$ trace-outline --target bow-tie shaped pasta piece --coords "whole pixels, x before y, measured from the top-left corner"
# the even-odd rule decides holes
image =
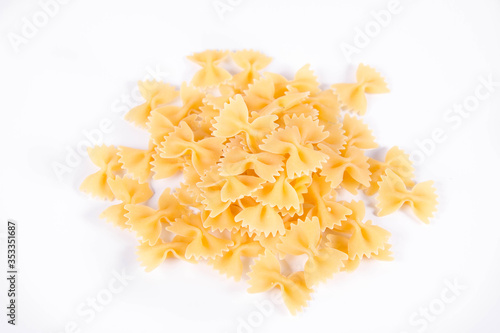
[[[262,109],[273,102],[275,100],[274,91],[274,83],[272,78],[267,73],[264,76],[256,80],[248,86],[248,89],[244,91],[243,97],[248,109],[251,111],[257,111]]]
[[[351,116],[347,113],[344,117],[342,125],[346,139],[346,147],[353,146],[362,149],[370,149],[377,148],[378,144],[375,142],[375,138],[372,133],[372,132],[364,122],[360,119],[355,116]]]
[[[323,164],[329,157],[322,152],[317,151],[313,145],[323,140],[330,134],[323,131],[323,127],[318,124],[318,121],[313,121],[312,118],[298,117],[289,118],[288,123],[285,128],[279,129],[269,135],[263,140],[263,144],[258,147],[264,151],[282,155],[289,154],[286,163],[287,178],[299,177],[303,175],[308,175],[313,172]],[[287,117],[284,121],[287,122]]]
[[[125,115],[125,119],[132,122],[138,126],[145,128],[152,110],[161,105],[173,102],[178,97],[178,93],[173,86],[157,81],[139,81],[138,84],[139,90],[143,98],[146,99],[146,102],[133,108]]]
[[[288,92],[293,91],[303,92],[314,95],[320,92],[319,85],[317,78],[314,73],[310,68],[309,63],[298,70],[295,75],[293,80],[289,81],[281,75],[273,73],[265,73],[273,79],[274,85],[275,98],[283,96]]]
[[[235,217],[235,222],[241,222],[241,226],[248,229],[251,233],[262,234],[266,236],[270,235],[283,234],[285,229],[282,218],[276,208],[260,203],[256,202],[253,200],[248,200],[249,202],[242,205],[243,209]]]
[[[391,235],[387,230],[375,225],[370,221],[363,222],[365,214],[365,207],[363,201],[354,201],[350,202],[345,202],[344,205],[352,211],[352,214],[348,216],[347,220],[342,222],[342,227],[336,227],[336,229],[344,233],[351,234],[347,242],[349,260],[361,259],[364,257],[370,258],[374,255],[380,255],[382,251],[388,250],[388,240]]]
[[[342,221],[346,220],[346,216],[352,214],[351,210],[340,203],[336,201],[336,192],[331,187],[324,177],[314,174],[312,180],[311,184],[304,195],[304,209],[307,209],[306,217],[310,218],[317,217],[322,231],[328,228],[331,229],[336,225],[340,225]]]
[[[166,188],[158,200],[158,209],[154,209],[148,206],[140,204],[129,204],[125,205],[125,209],[129,212],[125,215],[129,220],[125,223],[131,226],[131,230],[136,232],[138,236],[142,238],[143,241],[147,242],[151,245],[155,244],[158,240],[163,229],[162,223],[172,222],[186,212],[187,208],[183,207],[171,193],[170,189]]]
[[[127,229],[131,227],[125,223],[129,220],[125,216],[128,212],[125,208],[125,204],[136,204],[144,202],[148,200],[152,197],[153,193],[148,183],[141,183],[134,179],[117,177],[114,179],[108,179],[108,184],[116,199],[122,201],[120,204],[110,206],[101,213],[100,217],[123,229]]]
[[[302,194],[307,191],[307,186],[303,186],[309,184],[311,180],[310,176],[306,175],[294,179],[290,179],[286,176],[286,172],[281,172],[279,176],[274,183],[265,183],[262,188],[254,192],[252,195],[259,202],[261,202],[266,205],[280,209],[284,208],[288,210],[292,208],[295,210],[299,210],[301,205],[304,201]]]
[[[317,94],[309,97],[304,101],[318,111],[318,120],[328,123],[334,123],[338,122],[338,118],[340,114],[340,101],[337,95],[331,90],[324,90]]]
[[[121,169],[121,164],[119,160],[120,156],[118,155],[118,151],[116,147],[103,145],[90,148],[88,148],[88,153],[89,157],[94,164],[100,168],[100,170],[84,179],[84,180],[80,186],[80,191],[87,193],[105,200],[112,200],[115,198],[111,189],[108,183],[108,179],[114,179],[116,175]]]
[[[345,149],[339,154],[324,144],[320,143],[318,146],[322,152],[324,152],[328,157],[328,159],[324,165],[320,173],[321,175],[326,177],[326,181],[331,183],[332,188],[337,188],[343,181],[347,175],[351,176],[354,180],[367,187],[369,186],[370,178],[368,159],[360,149],[355,147],[349,147]],[[351,193],[356,194],[351,188],[345,188],[352,191]]]
[[[433,185],[433,181],[428,181],[416,184],[411,190],[408,190],[403,180],[394,172],[390,169],[386,169],[386,175],[381,177],[382,179],[379,183],[379,189],[377,198],[379,211],[377,216],[384,216],[394,212],[406,203],[411,207],[415,215],[424,223],[430,223],[429,219],[433,217],[433,213],[437,210],[437,196]]]
[[[202,181],[197,185],[202,188],[207,188],[216,185],[220,188],[219,199],[223,202],[235,202],[235,201],[251,194],[255,191],[261,188],[265,180],[255,176],[251,175],[222,176],[215,165],[208,171],[206,176],[202,177]]]
[[[324,126],[324,130],[329,133],[329,136],[324,139],[320,144],[326,145],[330,150],[339,154],[341,153],[341,150],[345,149],[346,138],[344,135],[344,131],[341,123],[332,123],[320,122],[321,125]]]
[[[190,60],[196,63],[202,67],[194,76],[192,80],[192,84],[196,86],[203,87],[211,87],[228,80],[231,78],[231,74],[224,69],[218,66],[223,59],[228,55],[227,51],[208,50],[203,52],[197,53],[187,57]]]
[[[237,95],[221,110],[220,115],[221,116],[215,117],[216,123],[212,126],[216,129],[213,133],[214,137],[225,138],[223,139],[233,137],[242,132],[245,134],[248,146],[255,148],[268,133],[275,129],[278,125],[274,123],[278,118],[276,115],[261,116],[250,122],[248,109],[241,95]]]
[[[186,246],[185,253],[186,258],[189,259],[193,257],[197,260],[202,259],[214,258],[217,256],[222,256],[225,251],[235,243],[231,240],[223,239],[210,234],[209,230],[203,226],[200,214],[196,214],[190,213],[176,219],[170,226],[166,227],[167,230],[176,234],[187,238],[188,245]]]
[[[303,112],[309,112],[312,110],[314,111],[311,106],[303,105],[303,104],[309,96],[309,92],[303,92],[291,91],[280,97],[274,100],[269,104],[260,110],[251,114],[257,117],[261,117],[269,115],[276,115],[280,119],[286,114],[292,114],[298,110],[302,110],[306,107],[306,111],[300,111]]]
[[[213,231],[216,230],[221,231],[227,230],[232,231],[240,228],[241,224],[236,221],[236,217],[238,213],[242,211],[242,207],[235,204],[231,204],[228,208],[216,216],[214,217],[210,217],[210,211],[202,210],[201,215],[202,213],[203,226]]]
[[[371,196],[379,190],[379,183],[382,177],[388,168],[399,176],[404,182],[407,187],[411,187],[414,186],[413,177],[414,179],[414,169],[409,159],[409,155],[402,150],[395,146],[394,145],[386,154],[384,162],[380,162],[370,158],[368,161],[370,165],[371,178],[370,187],[366,189],[366,194]]]
[[[154,142],[158,145],[162,143],[166,135],[172,132],[179,123],[191,114],[199,112],[200,108],[204,105],[203,101],[205,97],[205,93],[194,87],[183,83],[180,89],[180,98],[182,102],[182,106],[170,105],[161,105],[151,111],[151,115],[148,122],[148,129]]]
[[[209,264],[221,273],[225,274],[229,277],[233,277],[235,281],[240,281],[243,273],[243,263],[241,257],[256,257],[264,252],[264,249],[259,242],[254,240],[253,237],[247,234],[243,234],[238,230],[231,234],[231,239],[233,240],[234,244],[230,246],[228,251],[223,253],[223,255],[209,260]]]
[[[291,314],[294,315],[307,305],[307,301],[311,299],[310,295],[313,290],[307,287],[305,280],[303,271],[296,272],[287,276],[281,275],[280,263],[274,254],[270,251],[266,250],[264,255],[259,256],[259,258],[251,268],[251,272],[248,273],[250,287],[247,292],[254,293],[264,292],[278,286],[281,290],[284,302]]]
[[[319,85],[320,85],[314,73],[310,68],[309,63],[300,68],[296,73],[293,80],[287,83],[287,91],[309,92],[312,96],[320,92]]]
[[[257,51],[249,50],[241,50],[243,51],[238,51],[231,54],[231,57],[238,66],[244,70],[234,75],[231,81],[233,82],[236,88],[240,90],[245,89],[256,79],[260,77],[259,71],[263,69],[269,65],[272,60],[273,59]]]
[[[199,174],[203,174],[203,172],[218,161],[222,153],[224,138],[213,137],[209,137],[196,141],[193,131],[185,121],[182,121],[176,129],[166,137],[162,144],[160,156],[164,158],[172,158],[186,155],[190,155],[193,166]]]
[[[283,169],[283,156],[266,152],[261,152],[253,153],[246,151],[242,145],[236,145],[228,149],[227,149],[221,162],[221,175],[226,176],[230,176],[239,175],[249,170],[253,170],[256,175],[268,182],[274,182],[276,177]]]
[[[389,92],[389,90],[386,83],[379,73],[372,68],[361,63],[357,69],[356,76],[357,83],[350,84],[346,83],[332,85],[332,87],[340,98],[343,107],[348,110],[357,112],[362,115],[366,113],[367,103],[365,93],[376,94]]]
[[[185,157],[169,158],[164,158],[160,156],[161,152],[158,146],[156,146],[153,154],[152,155],[152,161],[150,162],[151,166],[151,171],[154,173],[153,178],[155,180],[167,178],[173,176],[177,173],[183,170],[183,165],[185,162]]]
[[[307,218],[303,221],[299,219],[297,224],[293,224],[284,236],[280,237],[282,243],[277,245],[277,249],[287,254],[298,256],[305,254],[309,257],[304,266],[304,276],[306,285],[310,288],[319,283],[324,281],[329,278],[335,273],[339,272],[343,266],[343,261],[349,259],[346,254],[336,249],[327,247],[319,248],[321,237],[321,230],[318,218],[314,216],[312,219]]]
[[[123,167],[133,178],[137,179],[141,182],[145,182],[149,179],[151,172],[151,162],[153,162],[153,155],[155,152],[155,147],[153,143],[150,143],[148,149],[144,150],[121,146],[118,147],[118,154],[120,157],[120,162],[122,163]]]
[[[196,184],[196,188],[200,189],[200,195],[202,198],[202,203],[205,207],[206,210],[210,212],[209,216],[214,218],[226,210],[230,205],[232,201],[222,201],[221,196],[221,191],[225,183],[223,177],[218,173],[217,166],[213,166],[213,167],[205,173],[199,182],[190,181],[190,183]]]
[[[142,242],[137,248],[138,259],[141,263],[141,266],[145,267],[145,271],[149,272],[153,270],[163,263],[167,258],[172,257],[190,262],[194,264],[198,262],[193,258],[187,259],[185,255],[186,248],[189,244],[189,239],[181,236],[175,236],[171,242],[165,242],[161,240],[153,245],[150,245],[149,242]]]

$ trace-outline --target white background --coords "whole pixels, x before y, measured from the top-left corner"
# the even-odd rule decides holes
[[[353,44],[357,31],[374,21],[371,11],[386,9],[389,1],[297,1],[233,0],[221,18],[212,1],[88,1],[74,0],[59,6],[58,12],[15,50],[9,39],[43,10],[38,1],[0,1],[0,171],[0,231],[4,233],[7,218],[18,221],[19,261],[18,327],[6,329],[5,309],[0,311],[0,332],[63,332],[75,322],[79,332],[238,332],[354,332],[451,332],[500,332],[500,224],[499,217],[500,109],[500,85],[456,126],[443,118],[453,105],[472,100],[482,77],[500,81],[500,2],[496,0],[459,1],[401,0],[400,11],[348,62],[341,50],[342,43]],[[270,298],[269,294],[246,294],[246,282],[235,283],[205,266],[170,261],[148,275],[137,267],[134,236],[113,227],[97,217],[108,204],[87,197],[78,191],[79,183],[95,169],[86,158],[59,179],[53,170],[54,163],[64,163],[69,151],[86,140],[83,132],[98,128],[102,119],[109,119],[114,129],[104,135],[104,143],[146,148],[146,134],[121,119],[125,98],[133,94],[136,81],[146,78],[151,69],[160,69],[160,77],[177,85],[191,77],[197,67],[186,60],[184,56],[210,48],[230,49],[257,48],[275,59],[270,69],[288,76],[309,62],[325,87],[338,82],[350,82],[360,61],[375,67],[383,74],[392,90],[390,94],[370,96],[367,118],[382,149],[374,153],[382,156],[386,148],[396,145],[423,158],[417,170],[417,181],[434,179],[440,196],[439,214],[426,226],[404,210],[382,219],[373,217],[373,202],[368,211],[376,223],[391,231],[395,262],[365,261],[355,273],[343,273],[318,288],[305,312],[292,318],[282,305],[273,305],[271,314],[259,312],[258,306]],[[124,271],[134,278],[93,317],[81,315],[76,309],[106,290],[115,273]],[[428,322],[410,323],[420,308],[439,306],[442,293],[450,295],[446,280],[467,287]],[[446,138],[424,156],[417,143],[428,140],[437,127],[443,130]],[[1,272],[0,303],[4,309],[7,286]],[[1,238],[0,269],[5,270],[5,238]],[[256,326],[243,328],[249,319]]]

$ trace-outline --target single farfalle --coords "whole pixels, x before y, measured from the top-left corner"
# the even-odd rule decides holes
[[[247,290],[251,293],[258,293],[267,291],[275,287],[280,288],[283,300],[289,311],[294,315],[305,307],[311,298],[312,289],[307,286],[305,280],[303,271],[296,272],[289,275],[282,275],[279,261],[275,255],[270,251],[266,250],[264,255],[259,256],[255,264],[251,266],[251,272],[248,272],[250,288]]]
[[[384,161],[380,161],[370,158],[367,160],[370,165],[371,178],[370,185],[366,190],[366,195],[373,195],[377,193],[379,189],[379,183],[382,179],[382,176],[385,175],[387,169],[391,170],[402,179],[406,186],[410,187],[414,186],[413,177],[414,179],[414,169],[408,155],[402,150],[396,146],[395,146],[387,151]]]
[[[100,170],[90,175],[84,179],[80,186],[80,190],[93,196],[106,200],[113,200],[115,197],[108,183],[108,179],[114,179],[118,173],[122,170],[122,165],[119,160],[118,149],[113,146],[102,145],[91,148],[88,148],[88,153],[91,160]]]
[[[196,53],[191,56],[186,57],[203,68],[196,72],[192,80],[192,84],[199,87],[210,87],[224,82],[232,78],[230,73],[218,65],[230,54],[226,51],[208,50],[207,51]]]
[[[320,92],[314,95],[308,97],[304,102],[311,105],[314,109],[318,111],[318,119],[323,122],[330,123],[337,123],[340,115],[340,102],[339,98],[332,90],[328,89]]]
[[[132,231],[136,232],[137,236],[145,242],[147,241],[151,245],[155,244],[160,238],[164,225],[171,223],[188,210],[180,204],[172,194],[170,189],[166,188],[163,192],[158,200],[158,208],[155,209],[143,204],[128,204],[124,206],[128,213],[124,215],[128,219],[126,223]]]
[[[183,83],[180,89],[180,93],[181,105],[161,105],[151,111],[151,115],[148,119],[147,127],[153,141],[156,145],[160,145],[164,140],[167,135],[174,131],[181,121],[185,121],[187,117],[195,113],[200,113],[199,109],[204,105],[203,100],[205,97],[205,93],[194,86]]]
[[[342,221],[346,220],[348,215],[352,214],[351,210],[340,203],[336,201],[336,192],[332,188],[329,182],[326,181],[326,178],[318,175],[313,175],[311,184],[304,195],[304,212],[308,218],[318,218],[319,224],[322,231],[333,228],[337,225],[341,225]]]
[[[242,209],[235,217],[235,221],[241,223],[241,227],[248,228],[249,232],[257,234],[264,234],[265,236],[281,234],[285,233],[285,227],[281,216],[278,209],[276,207],[256,201],[252,199],[248,199],[243,203],[239,203]]]
[[[278,74],[274,73],[269,73],[270,77],[272,77],[274,85],[275,97],[284,96],[287,92],[294,91],[302,92],[307,93],[312,95],[316,94],[320,92],[319,83],[315,74],[311,69],[309,64],[306,64],[297,71],[294,76],[293,80],[288,80],[284,77]]]
[[[138,260],[139,260],[147,273],[155,269],[159,266],[168,258],[175,258],[187,261],[191,263],[197,263],[194,258],[186,258],[186,250],[190,240],[186,237],[176,236],[171,240],[173,241],[165,242],[161,240],[152,245],[148,242],[141,242],[137,249]]]
[[[278,118],[276,115],[269,115],[255,118],[252,121],[249,116],[249,112],[242,95],[237,95],[220,111],[220,116],[215,117],[215,123],[213,126],[216,130],[212,133],[216,137],[225,139],[233,137],[240,133],[245,133],[246,142],[249,147],[257,148],[264,137],[278,126],[275,122]]]
[[[231,81],[237,89],[242,90],[247,88],[249,84],[253,83],[255,79],[259,78],[261,75],[259,72],[270,64],[272,60],[272,58],[265,55],[260,52],[252,50],[242,50],[231,53],[231,57],[238,67],[242,68],[243,70],[232,77]]]
[[[159,106],[171,103],[178,97],[179,93],[173,86],[165,83],[153,80],[154,81],[139,81],[138,84],[140,94],[146,101],[142,104],[133,108],[125,115],[125,119],[140,127],[145,128],[152,110],[153,110]]]
[[[225,183],[224,178],[219,174],[217,166],[212,166],[200,179],[197,183],[193,180],[190,180],[189,183],[195,185],[199,192],[201,198],[201,202],[204,206],[206,210],[210,212],[209,216],[213,218],[217,216],[223,212],[231,205],[231,200],[223,201],[221,197],[221,191]]]
[[[332,85],[332,87],[341,100],[342,107],[350,111],[356,112],[362,115],[366,113],[367,106],[366,93],[373,94],[388,93],[389,90],[385,81],[380,74],[370,67],[363,64],[359,64],[356,74],[356,83],[341,83]]]
[[[304,175],[300,177],[291,179],[287,177],[287,172],[282,171],[274,183],[264,183],[261,189],[256,190],[252,195],[258,202],[261,202],[266,205],[280,209],[290,209],[299,210],[300,206],[303,202],[303,198],[302,194],[306,192],[308,187],[303,185],[311,183],[311,177],[307,175]]]
[[[322,152],[328,156],[328,160],[324,164],[320,173],[322,176],[326,177],[326,181],[331,183],[332,188],[337,188],[343,183],[345,176],[349,175],[354,180],[358,183],[366,187],[369,187],[370,178],[370,174],[368,160],[361,149],[354,147],[350,147],[341,151],[341,153],[339,154],[326,145],[320,143],[318,146]],[[348,188],[352,194],[357,194],[356,188]]]
[[[128,204],[135,204],[142,203],[148,200],[154,195],[148,183],[142,183],[135,179],[124,177],[117,177],[114,179],[108,179],[108,184],[116,200],[122,201],[121,203],[110,206],[101,213],[100,217],[123,229],[129,229],[130,225],[126,224],[128,220],[125,215],[129,212],[124,208]]]
[[[233,278],[236,281],[240,281],[243,273],[244,265],[241,257],[253,258],[264,252],[265,248],[251,236],[245,233],[242,234],[239,230],[231,233],[231,240],[235,243],[227,249],[229,251],[224,252],[222,256],[219,256],[214,259],[210,259],[208,263],[221,273]]]
[[[388,249],[389,244],[387,243],[391,234],[386,230],[378,226],[373,225],[371,221],[364,222],[365,212],[365,204],[361,201],[344,202],[344,205],[352,211],[352,212],[345,221],[343,221],[341,226],[334,229],[348,235],[347,246],[347,251],[349,259],[352,260],[362,259],[363,257],[370,258],[374,255],[378,255],[380,251],[384,251],[384,249]]]
[[[153,156],[155,153],[155,149],[156,147],[151,141],[148,149],[139,149],[122,146],[118,146],[118,153],[117,153],[120,157],[119,161],[122,163],[123,167],[133,178],[137,179],[141,182],[145,182],[149,179],[152,172],[151,163],[154,161]]]
[[[386,169],[386,174],[382,176],[382,180],[378,183],[379,187],[377,199],[378,203],[377,206],[379,209],[378,216],[384,216],[394,212],[405,204],[409,205],[416,216],[424,223],[429,223],[434,214],[437,210],[437,197],[436,190],[433,185],[433,181],[428,181],[417,184],[408,190],[403,179],[390,169]]]
[[[241,224],[236,221],[236,216],[241,212],[243,208],[237,203],[232,203],[223,211],[217,215],[213,217],[210,216],[210,211],[206,210],[202,210],[201,213],[203,224],[204,227],[208,228],[212,231],[216,230],[222,232],[226,230],[230,231],[237,230],[241,227]]]
[[[222,153],[224,138],[214,137],[209,137],[196,141],[194,133],[190,126],[185,121],[181,121],[178,127],[166,137],[159,149],[161,158],[173,158],[181,156],[189,156],[195,169],[199,174],[203,174],[205,170],[215,164],[219,159]]]
[[[329,157],[322,152],[317,150],[314,145],[322,141],[328,136],[328,132],[323,132],[323,127],[319,125],[317,121],[313,121],[312,118],[298,117],[288,118],[288,123],[285,128],[281,128],[267,136],[263,141],[263,144],[259,146],[263,151],[288,156],[286,162],[286,170],[288,178],[292,178],[310,174],[320,167]]]
[[[320,247],[320,243],[322,236],[320,224],[317,216],[303,220],[299,219],[297,224],[293,224],[291,227],[281,239],[281,243],[277,244],[278,249],[287,254],[298,256],[305,254],[308,258],[304,267],[304,277],[307,287],[311,288],[321,282],[324,282],[334,274],[339,272],[344,265],[343,261],[349,259],[345,253],[330,247]]]
[[[271,183],[275,181],[275,177],[283,170],[283,164],[284,156],[267,152],[260,151],[254,153],[247,150],[243,145],[235,145],[225,151],[224,155],[221,161],[220,170],[221,175],[226,176],[232,176],[239,175],[251,170],[259,177],[264,180]]]
[[[344,131],[345,140],[346,144],[345,145],[347,148],[352,146],[356,147],[360,149],[370,149],[377,148],[378,144],[375,142],[375,138],[372,133],[372,132],[364,122],[360,119],[355,116],[352,116],[348,114],[345,114],[342,124],[342,128]]]
[[[188,245],[186,246],[185,255],[187,259],[194,257],[196,260],[214,258],[218,256],[222,256],[223,252],[228,251],[229,247],[234,244],[232,240],[217,237],[210,233],[209,229],[204,228],[200,214],[189,213],[184,215],[176,220],[166,227],[167,230],[177,235],[187,238]]]

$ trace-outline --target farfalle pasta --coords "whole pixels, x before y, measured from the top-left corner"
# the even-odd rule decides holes
[[[367,152],[378,147],[373,133],[360,117],[367,111],[367,94],[388,92],[387,84],[380,74],[369,66],[359,65],[355,83],[332,84],[327,90],[322,88],[310,65],[302,66],[291,79],[265,70],[271,58],[255,50],[231,51],[208,50],[187,57],[201,67],[190,82],[177,87],[158,81],[139,82],[139,88],[145,102],[126,113],[125,119],[147,131],[149,139],[144,145],[132,147],[103,145],[89,149],[89,158],[99,169],[82,181],[81,190],[97,198],[116,201],[100,214],[103,219],[137,235],[137,257],[147,272],[153,270],[166,261],[178,259],[193,263],[203,262],[236,281],[247,280],[250,293],[263,292],[275,287],[280,289],[286,306],[293,315],[304,309],[317,286],[335,275],[353,271],[365,260],[393,260],[389,231],[365,219],[366,204],[361,198],[339,199],[365,192],[366,198],[377,200],[378,217],[389,214],[408,204],[417,217],[427,224],[436,210],[437,196],[432,182],[416,183],[409,155],[397,147],[391,147],[381,162]],[[163,189],[157,203],[151,203],[153,182],[182,174],[180,186]],[[224,63],[233,60],[236,71],[226,68]]]

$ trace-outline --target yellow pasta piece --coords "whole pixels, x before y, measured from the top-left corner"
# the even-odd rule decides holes
[[[382,162],[366,156],[366,150],[378,147],[373,134],[361,117],[366,111],[366,94],[388,92],[385,81],[374,69],[360,64],[356,74],[356,83],[335,84],[324,91],[310,65],[300,67],[292,78],[269,72],[260,73],[271,61],[270,57],[254,50],[230,51],[207,50],[187,57],[201,67],[189,84],[184,81],[178,88],[158,81],[139,82],[139,90],[146,101],[129,111],[125,118],[143,128],[149,136],[147,150],[119,146],[100,146],[89,149],[90,159],[100,170],[83,180],[81,190],[102,199],[118,200],[101,213],[101,217],[121,228],[133,231],[138,238],[137,257],[147,272],[155,269],[169,258],[195,263],[203,259],[217,271],[237,281],[248,276],[249,292],[263,292],[277,286],[290,312],[295,314],[306,306],[314,287],[338,273],[354,271],[363,259],[393,260],[388,231],[365,219],[365,203],[358,198],[348,202],[338,199],[345,190],[356,196],[361,189],[370,196],[362,196],[369,203],[377,193],[379,216],[389,214],[405,204],[410,205],[417,217],[428,223],[437,203],[431,181],[414,185],[414,171],[407,154],[397,147],[390,148]],[[150,202],[157,180],[173,177],[172,182],[180,185],[164,189],[156,205]],[[232,76],[223,62],[230,53],[232,62],[241,70]],[[355,116],[341,111],[355,111]]]
[[[382,175],[384,175],[387,169],[391,170],[402,179],[407,187],[410,187],[414,186],[413,177],[414,179],[414,169],[409,159],[409,155],[404,153],[405,152],[397,147],[392,147],[387,153],[384,162],[380,162],[370,158],[368,160],[370,167],[371,176],[370,187],[366,189],[366,194],[372,195],[378,192],[379,184],[378,184],[381,180]]]
[[[189,259],[193,257],[197,260],[201,258],[205,259],[214,258],[217,256],[222,256],[223,252],[227,251],[229,247],[233,245],[233,241],[216,237],[208,232],[210,231],[202,225],[201,214],[189,214],[176,219],[170,226],[166,227],[167,230],[176,234],[187,238],[188,245],[186,246],[185,253],[186,258]]]
[[[389,92],[387,85],[381,75],[372,68],[361,63],[357,69],[356,76],[357,83],[352,84],[348,83],[337,84],[331,85],[339,96],[343,106],[348,110],[351,110],[359,113],[362,115],[366,113],[367,103],[365,93],[374,94],[385,93]]]
[[[374,141],[375,139],[367,125],[362,122],[363,121],[357,118],[357,117],[346,114],[343,120],[342,127],[344,131],[344,135],[346,136],[346,146],[348,147],[353,146],[362,149],[368,149],[377,148],[378,146]]]
[[[199,174],[216,162],[220,157],[222,153],[224,138],[215,137],[211,137],[196,141],[194,135],[193,131],[186,122],[182,121],[176,129],[166,137],[159,149],[161,158],[173,158],[186,155],[189,155],[192,161],[194,167]]]
[[[146,101],[146,102],[131,109],[125,116],[125,118],[140,127],[145,128],[149,117],[152,110],[161,105],[173,102],[178,95],[178,93],[173,86],[157,81],[139,81],[138,84],[139,90],[142,96]]]
[[[289,154],[286,163],[287,178],[293,178],[297,176],[308,175],[313,172],[318,168],[328,159],[327,155],[320,151],[316,150],[313,144],[319,142],[329,134],[322,131],[323,128],[316,124],[310,121],[312,127],[306,130],[303,130],[295,125],[287,126],[274,132],[265,139],[260,147],[263,150],[271,153],[284,155]]]
[[[245,205],[241,212],[235,216],[235,222],[241,222],[241,226],[248,228],[250,232],[259,234],[263,233],[267,237],[270,233],[274,236],[277,234],[284,234],[285,229],[282,218],[277,209],[271,206],[256,202],[254,205]]]
[[[84,180],[80,186],[81,191],[106,200],[112,200],[115,198],[111,189],[108,183],[108,179],[113,179],[121,169],[121,164],[119,160],[118,149],[117,151],[116,147],[103,145],[92,148],[88,148],[88,152],[89,156],[93,163],[101,169],[95,173],[90,175]]]
[[[303,271],[296,272],[288,276],[282,276],[279,262],[275,255],[270,251],[266,250],[264,255],[261,255],[254,265],[251,267],[251,271],[248,275],[250,279],[248,283],[252,286],[247,290],[252,293],[264,292],[278,286],[281,290],[283,299],[290,312],[294,315],[307,305],[307,301],[311,298],[312,289],[308,288],[306,284]]]
[[[227,149],[221,162],[221,168],[220,173],[224,176],[232,176],[239,175],[249,170],[253,170],[257,176],[266,181],[272,183],[275,181],[275,177],[283,170],[283,161],[284,157],[281,155],[264,152],[260,152],[254,153],[246,151],[242,145],[236,145]]]
[[[121,146],[118,147],[118,153],[117,153],[120,157],[120,161],[126,171],[141,182],[145,182],[149,179],[151,172],[151,162],[153,162],[153,155],[155,152],[155,147],[151,142],[149,149],[145,150],[132,148]]]
[[[326,180],[326,178],[318,175],[314,175],[311,184],[304,195],[304,207],[306,210],[306,215],[310,218],[317,217],[322,231],[328,228],[331,229],[336,225],[340,225],[342,221],[346,219],[352,212],[351,210],[340,203],[336,201],[336,192],[332,189],[330,185]]]
[[[220,116],[215,117],[216,122],[214,125],[215,130],[213,134],[217,137],[222,138],[227,138],[232,137],[242,132],[245,132],[247,143],[252,147],[256,147],[267,133],[278,126],[273,122],[279,118],[275,115],[269,115],[256,118],[253,122],[249,121],[248,109],[241,95],[237,95],[221,111]]]
[[[147,242],[142,242],[137,248],[138,260],[141,261],[141,266],[144,266],[146,271],[149,272],[156,268],[168,258],[171,257],[184,260],[192,263],[196,263],[195,258],[187,259],[185,256],[186,247],[189,245],[188,238],[180,236],[175,236],[171,242],[165,242],[161,241],[151,245]]]
[[[322,168],[321,175],[326,177],[326,181],[330,182],[333,188],[337,188],[342,183],[345,174],[349,174],[354,180],[367,187],[369,186],[370,178],[368,159],[359,148],[354,147],[350,147],[344,150],[339,154],[334,151],[324,144],[319,144],[318,146],[328,157],[328,159]],[[353,191],[351,188],[351,194]]]
[[[433,181],[428,181],[416,184],[411,190],[408,190],[403,180],[391,169],[387,169],[385,174],[379,184],[379,189],[377,198],[379,211],[377,216],[385,216],[397,210],[405,203],[411,207],[415,215],[424,223],[429,223],[429,220],[437,210],[437,196],[433,185]]]
[[[234,244],[230,246],[228,251],[221,256],[214,259],[210,259],[209,262],[215,269],[229,277],[233,277],[235,281],[240,281],[243,273],[243,263],[241,257],[256,257],[264,252],[264,249],[259,242],[253,239],[253,237],[247,234],[243,234],[239,231],[231,233],[231,239],[233,240]]]
[[[241,90],[247,88],[249,84],[253,83],[254,80],[260,77],[259,71],[266,67],[273,59],[259,52],[251,50],[241,50],[243,51],[238,51],[231,54],[231,57],[236,64],[243,69],[243,71],[233,76],[232,81],[237,89]]]
[[[148,241],[151,246],[159,240],[163,227],[163,223],[170,223],[187,211],[186,208],[179,204],[175,197],[171,193],[170,189],[166,188],[158,200],[158,209],[154,209],[146,205],[138,204],[126,204],[125,209],[129,212],[125,215],[128,219],[126,224],[130,225],[132,231],[135,231],[139,237],[141,237],[143,241]]]
[[[131,227],[125,223],[129,220],[124,216],[129,212],[125,209],[125,205],[130,204],[136,204],[144,202],[148,200],[152,197],[153,193],[148,183],[141,183],[134,179],[117,177],[114,179],[108,179],[108,184],[113,194],[116,199],[122,201],[120,204],[110,206],[101,213],[100,217],[123,229],[128,229]]]
[[[221,83],[231,78],[231,74],[224,69],[218,66],[223,59],[229,54],[225,51],[208,50],[203,52],[197,53],[191,56],[188,56],[188,59],[196,63],[202,67],[195,75],[192,80],[193,85],[203,87],[207,87],[216,85]]]
[[[373,225],[371,221],[363,222],[365,214],[365,207],[363,201],[353,201],[345,204],[353,213],[348,218],[338,229],[342,231],[351,234],[347,242],[348,255],[350,260],[361,259],[365,257],[369,258],[373,255],[378,255],[380,250],[384,250],[388,246],[387,242],[390,236],[390,233],[381,227]]]
[[[281,237],[281,243],[277,245],[277,248],[285,253],[293,255],[299,255],[306,254],[308,259],[304,267],[304,277],[306,285],[310,288],[319,283],[324,281],[329,278],[335,273],[339,272],[343,266],[343,261],[349,259],[346,254],[336,249],[327,247],[321,248],[319,246],[321,238],[321,229],[319,221],[317,217],[307,218],[303,221],[299,220],[297,224],[292,225],[290,230],[287,231],[285,235]]]

